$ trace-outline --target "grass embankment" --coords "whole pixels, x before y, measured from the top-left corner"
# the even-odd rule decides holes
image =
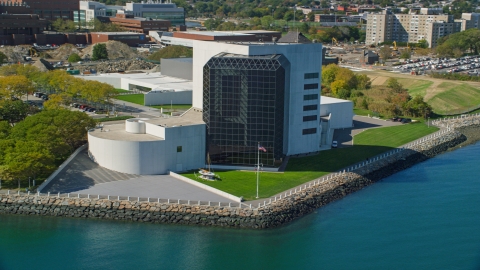
[[[323,176],[387,151],[434,132],[439,129],[435,127],[428,127],[422,123],[417,123],[398,126],[373,129],[362,132],[354,137],[354,146],[345,148],[334,149],[323,151],[316,155],[312,156],[297,158],[291,157],[285,173],[262,172],[260,176],[259,195],[261,198],[270,197],[283,191],[301,184]],[[242,196],[247,200],[251,200],[255,199],[256,191],[256,176],[255,172],[248,171],[221,171],[215,172],[221,176],[222,181],[205,181],[195,179],[194,171],[182,174],[183,175],[197,181],[237,196]]]
[[[480,104],[480,88],[464,83],[461,84],[449,82],[444,82],[439,84],[437,88],[441,91],[430,99],[429,98],[428,102],[434,109],[437,114],[449,114],[456,111],[460,112],[465,111],[469,109],[474,108]]]
[[[120,95],[116,97],[116,99],[125,101],[141,105],[144,105],[144,94],[133,94],[129,95]],[[175,104],[171,105],[169,104],[166,104],[162,105],[156,105],[148,106],[154,108],[159,109],[163,108],[165,110],[163,111],[187,110],[193,106],[190,104]]]

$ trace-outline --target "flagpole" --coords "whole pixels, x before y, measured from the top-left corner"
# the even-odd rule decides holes
[[[257,200],[259,197],[258,192],[259,194],[259,172],[260,164],[259,157],[260,145],[258,142],[257,151],[257,183],[256,196]]]

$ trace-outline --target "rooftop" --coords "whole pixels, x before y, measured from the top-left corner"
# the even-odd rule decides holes
[[[126,32],[94,32],[90,34],[94,34],[111,35],[144,35],[140,33]]]
[[[130,133],[125,130],[125,123],[120,124],[107,124],[101,129],[96,129],[89,131],[89,134],[96,137],[110,140],[133,141],[150,141],[165,140],[165,138],[158,137],[150,134],[140,134]],[[202,111],[196,108],[192,108],[180,116],[176,117],[170,117],[146,118],[138,119],[153,125],[161,126],[167,128],[174,128],[184,126],[204,124],[202,117]]]
[[[320,100],[320,104],[331,104],[344,103],[348,103],[353,101],[341,99],[324,96],[321,96]]]
[[[90,80],[96,77],[106,78],[105,77],[122,79],[123,80],[131,80],[130,84],[131,83],[148,87],[152,88],[152,90],[161,89],[173,89],[176,91],[184,91],[193,89],[193,81],[163,75],[159,72],[153,72],[151,73],[143,73],[127,74],[113,73],[101,74],[93,76],[89,76]]]

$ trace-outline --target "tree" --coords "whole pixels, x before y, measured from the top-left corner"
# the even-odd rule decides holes
[[[334,64],[330,64],[328,65],[322,69],[322,83],[327,86],[331,84],[334,80],[335,82],[336,75],[340,68],[338,65]]]
[[[81,57],[76,53],[72,53],[68,58],[68,62],[70,63],[74,63],[80,61],[81,61]]]
[[[404,49],[400,55],[400,58],[403,59],[410,59],[411,57],[411,50],[409,49]]]
[[[35,89],[31,81],[26,77],[22,75],[13,75],[5,77],[0,80],[0,97],[2,96],[5,98],[17,97],[17,98],[27,94],[28,93],[33,93],[34,89]]]
[[[5,155],[2,166],[0,166],[0,174],[2,178],[11,180],[18,179],[25,179],[39,175],[46,174],[52,171],[55,167],[55,156],[51,153],[40,143],[33,140],[24,141],[22,140],[16,142],[14,147],[9,148],[5,151]]]
[[[102,59],[108,59],[108,55],[107,48],[105,43],[98,43],[93,47],[92,60],[95,61]]]
[[[422,49],[428,48],[428,44],[427,40],[423,39],[418,41],[418,47],[420,48],[424,48]]]
[[[332,82],[330,86],[331,88],[332,93],[336,96],[338,96],[339,91],[342,89],[348,89],[348,83],[343,80],[334,80],[336,81]]]
[[[8,99],[7,100],[3,100],[0,104],[0,119],[7,121],[9,124],[13,126],[14,124],[19,122],[25,119],[29,113],[29,105],[20,100],[13,101]]]
[[[382,58],[384,62],[391,58],[392,58],[392,50],[389,46],[385,45],[379,50],[379,54],[380,58]]]
[[[4,63],[7,59],[8,61],[8,57],[2,52],[0,52],[0,64]]]
[[[356,77],[354,73],[350,69],[344,68],[340,68],[337,72],[336,76],[335,77],[335,81],[340,80],[344,81],[346,84],[347,85],[342,88],[349,90],[356,88],[357,84]]]
[[[356,74],[357,87],[355,88],[360,89],[370,89],[371,85],[371,81],[369,77],[365,74],[358,74],[357,76]]]
[[[261,24],[264,29],[269,29],[272,25],[273,27],[274,18],[272,16],[268,15],[269,16],[263,16],[261,19]]]
[[[386,84],[388,88],[390,88],[395,92],[402,92],[404,91],[403,87],[398,81],[398,80],[392,77],[391,77],[387,80]]]
[[[73,21],[69,20],[64,20],[60,18],[59,18],[53,22],[52,25],[53,29],[59,32],[73,32],[76,30],[77,26]]]

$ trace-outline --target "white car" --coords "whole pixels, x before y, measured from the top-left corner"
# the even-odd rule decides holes
[[[338,142],[336,141],[332,141],[332,148],[337,148],[338,146]]]

